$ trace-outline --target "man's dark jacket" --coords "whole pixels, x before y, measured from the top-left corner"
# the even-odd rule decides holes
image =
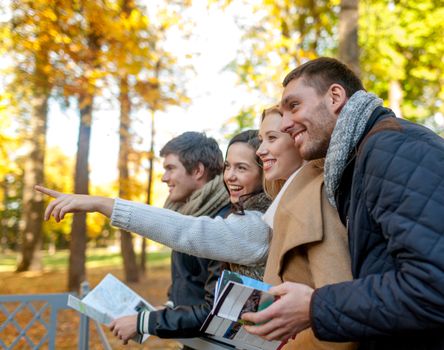
[[[162,338],[184,338],[195,337],[201,335],[199,331],[201,326],[210,312],[214,301],[214,291],[216,283],[220,275],[222,264],[218,261],[200,258],[173,250],[171,259],[172,265],[172,284],[168,293],[168,297],[173,302],[175,307],[152,312],[149,315],[149,334],[158,336]],[[230,205],[221,208],[215,216],[223,216],[228,215]]]
[[[395,118],[391,111],[379,106],[371,116],[365,131],[344,172],[336,196],[336,201],[341,218],[348,229],[352,265],[353,281],[323,287],[315,291],[311,305],[311,317],[313,330],[319,339],[333,341],[360,341],[360,349],[444,349],[444,140],[426,128],[404,120]]]

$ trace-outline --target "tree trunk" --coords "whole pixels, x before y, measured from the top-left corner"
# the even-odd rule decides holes
[[[128,158],[130,151],[131,138],[129,130],[130,126],[130,114],[131,106],[129,96],[128,76],[125,76],[120,79],[120,94],[119,98],[120,102],[120,120],[119,131],[120,141],[118,165],[119,173],[119,198],[131,199],[128,165]],[[124,230],[120,229],[121,235],[121,251],[123,259],[125,278],[127,282],[137,282],[139,278],[138,268],[135,254],[133,246],[131,233]]]
[[[140,259],[140,270],[142,275],[145,275],[146,271],[146,254],[148,246],[147,243],[147,239],[143,237],[142,236],[142,241]]]
[[[390,107],[394,112],[397,117],[402,118],[402,114],[401,107],[403,99],[403,94],[401,86],[398,80],[392,80],[390,81],[389,90],[389,101]]]
[[[44,209],[43,195],[34,191],[33,188],[36,184],[44,184],[44,165],[46,141],[47,116],[48,112],[48,102],[51,89],[44,69],[48,63],[47,55],[41,53],[35,55],[36,61],[36,66],[33,78],[33,88],[34,96],[32,102],[32,108],[33,114],[30,121],[30,133],[27,141],[29,152],[25,160],[24,165],[23,196],[22,227],[22,255],[21,260],[17,267],[16,271],[39,270],[42,268],[40,252],[42,241],[42,228]]]
[[[146,203],[151,206],[152,202],[152,195],[154,168],[154,158],[155,158],[154,154],[155,150],[154,151],[155,144],[154,139],[155,141],[155,111],[152,111],[151,116],[151,136],[149,156],[148,184],[147,187],[147,199]],[[147,239],[144,238],[142,244],[141,261],[140,265],[143,272],[147,271],[146,270],[146,251]]]
[[[80,120],[78,142],[74,180],[74,192],[80,194],[88,194],[89,182],[89,175],[88,162],[90,146],[91,127],[94,96],[85,92],[79,97],[80,115]],[[68,283],[68,291],[78,291],[81,282],[85,280],[86,243],[87,241],[86,213],[75,213],[73,219],[71,231]]]
[[[359,0],[341,0],[339,28],[339,59],[348,66],[360,77],[358,31],[359,9],[358,11]]]
[[[93,110],[96,91],[96,86],[93,80],[90,80],[88,73],[97,68],[100,63],[98,59],[100,54],[101,42],[100,33],[97,32],[87,16],[85,16],[85,38],[87,42],[87,50],[84,50],[79,58],[79,66],[83,68],[78,84],[80,88],[78,95],[78,99],[80,114],[80,119],[78,141],[74,179],[74,192],[78,194],[89,194],[89,169],[88,165],[90,148],[91,130],[93,118]],[[70,251],[68,275],[68,291],[79,291],[80,285],[86,278],[86,254],[87,232],[86,213],[74,213],[71,229]],[[84,12],[83,1],[80,4],[81,12]]]

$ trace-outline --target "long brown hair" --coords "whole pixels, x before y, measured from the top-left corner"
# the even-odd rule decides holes
[[[249,129],[251,130],[246,130],[234,136],[229,142],[226,153],[225,158],[227,158],[228,151],[231,146],[236,143],[242,143],[246,144],[251,147],[254,152],[255,162],[258,167],[262,182],[263,182],[263,165],[261,159],[257,156],[256,151],[260,145],[260,141],[258,137],[258,130],[254,129]],[[232,203],[232,208],[231,213],[235,213],[237,214],[244,215],[244,202],[253,196],[264,192],[262,184],[251,193],[245,194],[240,197],[238,203]],[[224,182],[225,187],[229,193],[228,185]],[[225,172],[225,165],[224,170]]]

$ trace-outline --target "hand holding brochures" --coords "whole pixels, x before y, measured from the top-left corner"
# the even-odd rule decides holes
[[[152,305],[111,274],[107,274],[103,280],[81,300],[71,295],[68,297],[68,306],[103,324],[108,325],[115,319],[124,316],[133,315],[144,309],[151,311],[156,309]],[[148,335],[141,336],[137,335],[132,339],[140,344],[148,338]]]
[[[217,340],[234,346],[238,349],[255,350],[261,349],[266,350],[278,350],[283,344],[278,341],[268,341],[258,336],[247,333],[244,327],[246,322],[241,319],[242,314],[246,312],[256,312],[265,309],[274,302],[275,296],[266,292],[273,286],[237,273],[225,270],[220,277],[216,287],[215,296],[215,302],[212,310],[200,330]]]

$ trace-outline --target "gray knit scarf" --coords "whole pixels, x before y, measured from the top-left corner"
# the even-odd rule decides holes
[[[332,134],[326,157],[324,177],[325,186],[328,199],[332,206],[336,207],[335,196],[335,192],[339,185],[341,177],[347,162],[353,150],[362,136],[370,116],[377,107],[382,105],[382,100],[373,94],[360,90],[353,94],[344,106],[340,113],[335,127]]]
[[[167,199],[164,205],[164,208],[171,209],[184,215],[199,216],[214,216],[223,207],[229,203],[229,196],[223,182],[223,178],[222,175],[218,175],[212,180],[207,183],[201,188],[193,192],[189,199],[184,203],[172,202]]]

